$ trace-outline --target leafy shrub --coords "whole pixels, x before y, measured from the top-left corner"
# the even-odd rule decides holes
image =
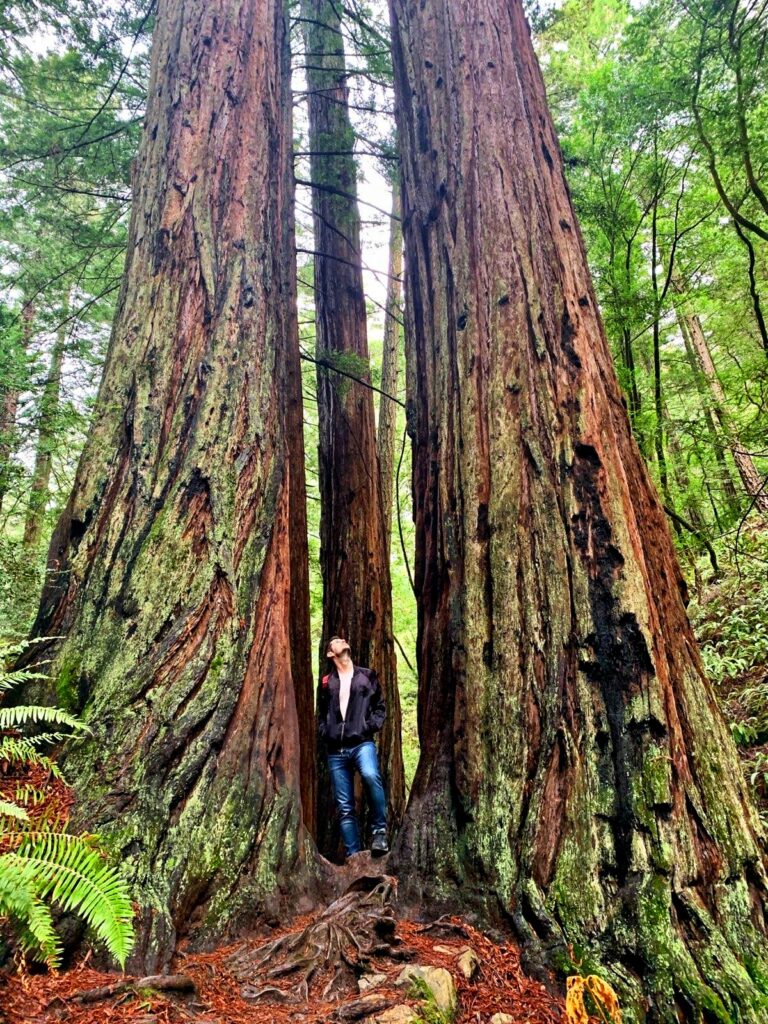
[[[80,915],[122,967],[130,951],[133,939],[132,909],[128,887],[120,873],[108,863],[96,836],[69,834],[63,823],[44,814],[53,780],[61,780],[61,772],[45,750],[52,744],[88,732],[84,724],[62,709],[29,705],[0,707],[0,777],[30,772],[32,768],[43,769],[43,784],[19,781],[12,795],[0,789],[0,922],[9,923],[23,953],[56,967],[62,952],[49,905]],[[45,677],[29,670],[8,670],[3,667],[24,650],[26,645],[0,642],[0,697],[25,682]]]
[[[738,559],[722,540],[719,545],[722,559],[731,562],[730,568],[720,585],[702,601],[693,601],[689,609],[707,672],[717,685],[768,664],[768,530],[750,530],[741,537]]]
[[[689,608],[706,669],[714,683],[733,737],[739,749],[744,774],[751,787],[764,825],[768,825],[768,723],[768,530],[759,526],[742,529],[738,539],[738,555],[735,550],[734,537],[722,538],[717,544],[722,563],[728,566],[728,571],[718,585],[704,592]]]

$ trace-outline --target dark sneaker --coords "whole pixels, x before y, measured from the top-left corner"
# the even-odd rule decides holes
[[[371,854],[374,856],[381,856],[386,854],[389,852],[389,848],[386,833],[382,832],[378,832],[373,835],[371,847]]]

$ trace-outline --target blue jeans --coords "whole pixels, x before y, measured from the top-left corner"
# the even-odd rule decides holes
[[[373,833],[386,832],[386,797],[378,763],[376,747],[373,741],[369,740],[336,753],[329,753],[328,759],[334,794],[340,817],[340,827],[347,857],[361,850],[354,796],[354,774],[356,769],[362,778],[371,812]]]

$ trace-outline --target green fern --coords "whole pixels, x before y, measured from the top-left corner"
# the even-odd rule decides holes
[[[106,863],[92,837],[52,832],[28,836],[14,852],[0,856],[0,876],[14,876],[21,887],[32,893],[38,901],[52,902],[65,911],[76,913],[85,920],[123,967],[132,945],[133,937],[132,919],[133,913],[128,886],[118,871]],[[53,964],[58,962],[60,951],[57,940],[55,951],[46,950],[45,960]]]
[[[54,966],[60,962],[61,946],[53,926],[49,903],[81,916],[123,967],[133,942],[132,911],[128,886],[117,869],[108,864],[93,835],[72,836],[50,822],[45,829],[32,822],[26,807],[40,805],[47,796],[45,790],[25,781],[17,784],[14,803],[0,796],[0,837],[7,852],[0,855],[0,923],[9,922],[23,951]],[[63,709],[28,705],[0,708],[0,730],[9,734],[0,737],[0,766],[43,766],[52,778],[62,778],[54,761],[40,750],[47,745],[88,732],[86,725]],[[46,678],[40,673],[29,670],[5,671],[2,665],[26,650],[26,644],[0,643],[0,694],[30,680]],[[32,736],[20,734],[25,727],[53,726]]]
[[[36,724],[64,725],[74,732],[84,732],[87,728],[84,724],[67,712],[62,709],[55,707],[21,705],[13,707],[0,707],[0,730],[18,729],[30,724]]]
[[[21,783],[16,786],[14,797],[15,802],[25,807],[30,805],[36,807],[44,802],[47,794],[44,790],[30,783]]]
[[[4,858],[0,858],[0,920],[5,919],[11,923],[23,952],[38,957],[51,964],[57,963],[60,955],[60,947],[54,928],[50,911],[36,893],[32,881],[3,867]]]
[[[61,779],[61,772],[57,765],[49,756],[40,753],[38,748],[42,743],[43,737],[48,737],[47,742],[58,742],[66,738],[66,734],[62,734],[58,739],[49,739],[59,734],[44,734],[33,737],[24,737],[16,735],[11,735],[0,737],[0,763],[5,762],[11,765],[19,765],[23,764],[40,766],[44,768],[55,778]]]
[[[0,640],[0,693],[7,691],[26,682],[34,680],[43,680],[47,678],[46,674],[34,669],[20,669],[8,670],[1,668],[9,662],[14,661],[32,645],[55,638],[39,638],[32,640],[26,640],[14,643],[7,640]]]
[[[14,803],[10,803],[0,798],[0,818],[11,818],[24,821],[29,820],[29,816],[24,807],[21,807]]]

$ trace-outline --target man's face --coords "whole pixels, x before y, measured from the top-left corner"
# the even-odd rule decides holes
[[[348,643],[345,639],[337,637],[331,640],[328,648],[327,655],[329,657],[341,658],[345,652],[350,655],[350,648]]]

